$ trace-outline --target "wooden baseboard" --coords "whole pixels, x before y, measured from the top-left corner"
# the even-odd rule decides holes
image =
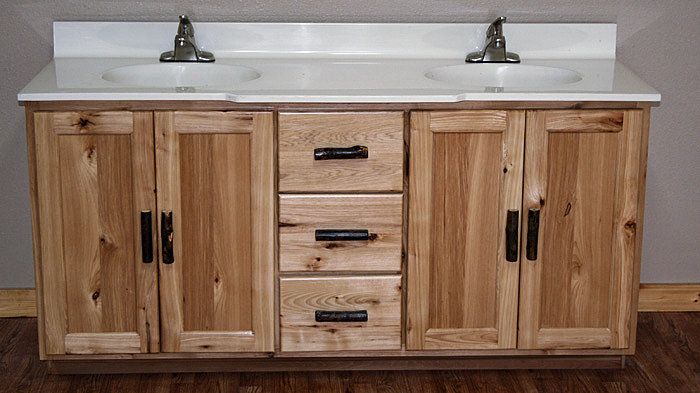
[[[36,317],[37,313],[36,304],[36,297],[34,289],[0,289],[0,317]]]
[[[639,312],[669,312],[700,311],[700,283],[695,284],[641,284],[639,298]],[[0,317],[37,317],[35,289],[0,289]]]
[[[641,284],[639,295],[639,306],[638,310],[641,312],[671,312],[700,311],[700,284]]]
[[[277,358],[255,359],[199,359],[195,362],[181,359],[164,362],[159,360],[137,360],[77,361],[49,361],[49,372],[56,374],[104,374],[198,372],[273,372],[278,371],[385,370],[463,370],[467,369],[486,370],[515,369],[583,369],[624,368],[625,356],[543,356],[541,357],[444,358],[371,359],[362,358],[344,359],[291,359]]]

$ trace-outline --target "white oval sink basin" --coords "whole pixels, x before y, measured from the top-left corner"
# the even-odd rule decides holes
[[[425,75],[427,78],[460,86],[477,87],[530,88],[543,87],[548,87],[571,84],[583,79],[577,72],[563,68],[518,64],[483,63],[485,64],[466,64],[440,67],[429,70]]]
[[[262,76],[255,70],[244,66],[198,63],[158,63],[127,66],[117,68],[104,72],[101,78],[107,81],[129,86],[170,88],[175,87],[228,87],[240,83],[256,79]]]

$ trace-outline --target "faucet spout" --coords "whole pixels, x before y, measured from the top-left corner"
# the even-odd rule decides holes
[[[506,47],[506,39],[503,33],[503,25],[507,17],[501,16],[489,25],[486,34],[486,41],[483,50],[468,54],[465,61],[469,63],[520,63],[520,56],[511,52],[507,52]]]
[[[212,53],[200,50],[197,45],[194,35],[194,28],[187,15],[180,15],[178,29],[174,41],[174,50],[162,53],[160,57],[160,62],[213,62],[215,59]]]

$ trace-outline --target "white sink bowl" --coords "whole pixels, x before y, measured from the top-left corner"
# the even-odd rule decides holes
[[[155,63],[120,67],[102,73],[102,79],[111,82],[127,86],[142,87],[170,88],[177,87],[229,87],[244,82],[256,79],[262,76],[256,70],[242,66],[200,63]]]
[[[516,64],[484,63],[482,64],[466,64],[433,68],[425,74],[427,78],[438,81],[466,87],[488,87],[521,88],[551,87],[574,83],[582,80],[581,75],[574,71],[562,68],[531,65]]]

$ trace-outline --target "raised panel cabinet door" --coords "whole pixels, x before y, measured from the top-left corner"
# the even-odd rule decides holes
[[[637,312],[632,300],[634,294],[639,181],[643,120],[642,110],[553,110],[528,112],[527,121],[523,207],[524,213],[519,330],[519,348],[562,349],[593,348],[627,348],[630,344],[630,325],[632,314]]]
[[[157,266],[146,257],[154,254],[155,228],[147,226],[147,219],[155,214],[155,187],[153,117],[151,112],[36,112],[33,117],[36,160],[36,193],[38,229],[35,233],[39,244],[38,286],[40,290],[43,355],[131,353],[158,352],[158,303]]]
[[[407,348],[411,350],[448,349],[491,349],[516,348],[519,268],[518,246],[519,224],[522,190],[523,152],[525,121],[525,111],[413,112],[411,116],[409,189],[408,260]]]
[[[161,328],[161,347],[163,352],[265,352],[274,350],[274,277],[275,233],[273,115],[269,113],[175,111],[155,113],[157,185],[158,189]]]

